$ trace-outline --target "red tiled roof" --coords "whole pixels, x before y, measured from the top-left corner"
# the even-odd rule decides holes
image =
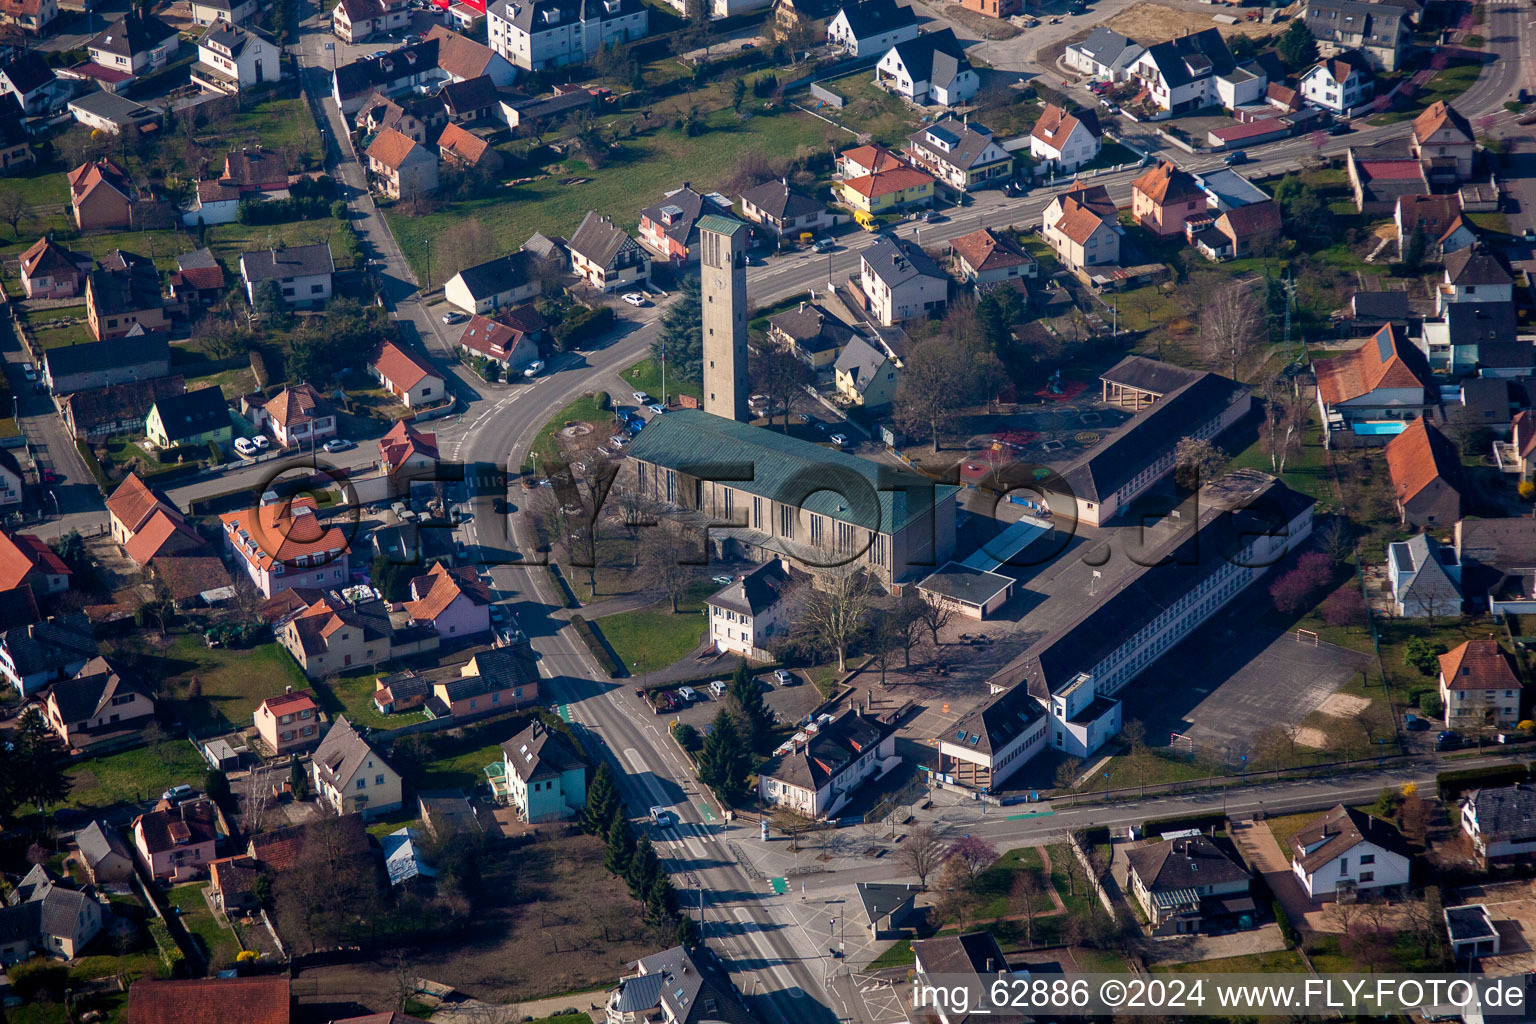
[[[366,151],[366,156],[397,172],[418,144],[393,128],[384,128],[378,132]]]
[[[854,148],[841,153],[839,158],[869,169],[872,174],[907,166],[905,162],[885,147],[875,144],[871,144]]]
[[[1118,210],[1106,187],[1100,184],[1092,185],[1077,179],[1062,196],[1063,204],[1069,198],[1078,204],[1105,219],[1113,220],[1118,217]]]
[[[325,527],[316,519],[314,499],[303,497],[287,502],[277,502],[220,516],[229,539],[242,557],[264,569],[269,569],[278,561],[288,563],[297,558],[335,552],[348,552],[347,535],[338,527]],[[254,550],[247,549],[246,538],[239,537],[243,529],[254,544]]]
[[[1098,214],[1069,197],[1062,197],[1062,215],[1056,223],[1055,228],[1078,245],[1085,245],[1095,232],[1105,224]]]
[[[426,362],[402,346],[386,340],[372,358],[371,365],[399,389],[410,390],[428,376],[442,378]]]
[[[127,1019],[135,1024],[292,1024],[291,999],[288,978],[278,975],[226,978],[172,980],[141,980],[134,982],[129,991]]]
[[[1374,181],[1393,180],[1411,180],[1422,179],[1423,173],[1422,166],[1417,159],[1391,159],[1389,160],[1369,160],[1359,162],[1357,166],[1367,179]]]
[[[307,689],[283,693],[266,699],[260,705],[274,716],[299,713],[305,710],[318,710],[318,705],[312,692]],[[324,601],[314,607],[324,606]]]
[[[108,509],[131,532],[138,529],[160,503],[157,497],[136,473],[131,472],[105,502]]]
[[[56,575],[68,575],[72,572],[59,557],[47,544],[33,535],[20,533],[10,534],[0,530],[0,591],[5,591],[21,586],[29,574],[35,571]]]
[[[328,402],[312,385],[301,383],[287,388],[271,399],[265,407],[268,414],[278,425],[288,428],[328,414]]]
[[[1133,182],[1133,189],[1141,193],[1160,206],[1192,199],[1204,199],[1204,194],[1191,174],[1178,168],[1169,161],[1162,161],[1156,166],[1150,168]]]
[[[1052,103],[1047,103],[1032,130],[1031,136],[1060,151],[1060,149],[1081,122],[1062,108]]]
[[[380,463],[387,467],[398,467],[414,455],[423,455],[435,460],[439,457],[434,433],[421,432],[405,421],[399,421],[379,442]]]
[[[185,522],[179,514],[163,506],[158,506],[148,520],[135,531],[123,548],[128,556],[141,566],[145,565],[158,555],[175,551],[186,551],[204,546],[202,540]]]
[[[440,151],[445,155],[451,155],[471,166],[477,166],[489,148],[489,143],[454,123],[449,123],[444,128],[437,141]]]
[[[1467,142],[1473,139],[1472,130],[1465,118],[1443,101],[1436,101],[1423,111],[1413,122],[1413,133],[1416,140],[1422,142],[1444,128],[1450,127],[1456,130]]]
[[[844,187],[868,198],[873,198],[934,183],[933,177],[909,167],[900,167],[853,179],[848,179],[843,182]]]
[[[1438,656],[1440,672],[1450,689],[1518,689],[1520,684],[1510,664],[1508,655],[1494,639],[1466,641],[1449,652]]]
[[[478,605],[486,605],[492,603],[492,596],[472,565],[449,570],[440,562],[435,564],[427,576],[414,578],[411,582],[412,592],[422,595],[406,604],[405,608],[416,621],[434,621],[461,595]]]
[[[976,271],[997,269],[1026,264],[1031,260],[1012,242],[988,229],[983,229],[950,240],[951,249]]]
[[[1428,425],[1425,419],[1419,418],[1412,422],[1386,445],[1385,456],[1394,491],[1399,502],[1406,503],[1436,480],[1452,478],[1458,469],[1455,453],[1446,438],[1435,428]]]
[[[1415,368],[1422,360],[1410,356],[1405,361],[1404,352],[1412,344],[1402,337],[1394,326],[1389,324],[1356,350],[1337,357],[1317,360],[1314,367],[1317,386],[1326,405],[1333,405],[1359,397],[1379,388],[1429,388],[1432,381]]]

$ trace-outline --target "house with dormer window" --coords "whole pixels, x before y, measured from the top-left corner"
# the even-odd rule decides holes
[[[345,716],[339,716],[311,758],[311,772],[315,791],[320,802],[339,816],[358,813],[364,821],[401,809],[403,802],[401,777],[384,758],[351,724]]]

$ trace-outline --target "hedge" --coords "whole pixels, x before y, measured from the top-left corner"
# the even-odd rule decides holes
[[[1291,919],[1280,902],[1276,899],[1272,904],[1272,911],[1279,930],[1288,947],[1295,948],[1300,938]]]
[[[1466,791],[1487,786],[1500,786],[1527,781],[1529,774],[1529,766],[1518,763],[1448,771],[1436,774],[1436,787],[1442,801],[1449,801],[1457,798]]]
[[[185,965],[185,957],[179,946],[173,939],[165,922],[157,917],[148,922],[148,930],[158,949],[162,964],[168,976],[174,977],[181,973]]]
[[[157,483],[180,478],[198,473],[201,469],[200,463],[189,462],[163,468],[158,470],[139,473],[140,478],[148,485],[153,486]]]
[[[264,356],[259,349],[252,348],[249,353],[250,364],[258,389],[264,389],[270,385],[270,373]]]
[[[615,660],[604,643],[584,617],[575,613],[569,620],[602,669],[611,677],[617,677],[624,674],[623,668]]]
[[[105,496],[111,492],[112,485],[86,439],[76,439],[76,446],[86,467],[93,477],[101,493]]]
[[[562,574],[553,563],[546,563],[545,567],[553,586],[562,602],[562,608],[573,609],[580,607],[579,602]]]
[[[581,309],[554,327],[553,332],[554,339],[562,350],[570,348],[607,330],[614,319],[614,311],[605,305],[594,309]]]

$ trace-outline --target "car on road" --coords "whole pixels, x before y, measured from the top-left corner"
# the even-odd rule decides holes
[[[492,505],[493,512],[497,514],[507,514],[509,511],[509,504],[505,498],[498,497],[493,498]]]
[[[830,437],[830,440],[836,447],[841,448],[847,446],[848,440],[846,436],[842,434],[835,434]]]
[[[647,299],[642,293],[636,292],[629,292],[622,296],[623,301],[635,307],[644,307],[647,303]]]
[[[653,400],[649,394],[643,391],[632,392],[632,397],[639,406],[646,406],[652,403]]]
[[[1327,128],[1327,134],[1331,136],[1340,136],[1351,133],[1353,129],[1348,122],[1339,122]]]
[[[798,413],[798,419],[801,424],[810,424],[813,418],[807,413]]]
[[[258,450],[263,451],[267,450],[271,445],[270,439],[261,434],[256,434],[251,437],[252,442]]]
[[[828,429],[827,424],[823,421],[818,421],[814,424],[814,428],[819,432],[826,433]]]
[[[58,482],[60,478],[52,468],[41,468],[40,473],[41,483],[45,485],[51,485]]]
[[[790,686],[797,685],[799,681],[791,671],[782,668],[774,671],[773,676],[781,686]]]
[[[1447,730],[1439,733],[1436,738],[1435,751],[1451,751],[1459,749],[1462,745],[1462,739],[1459,734],[1451,730]]]
[[[379,58],[387,55],[389,51],[381,49],[369,54],[370,58]]]
[[[814,242],[812,246],[813,250],[819,253],[827,253],[832,251],[836,248],[836,244],[834,240],[827,238],[823,238]]]
[[[441,320],[445,325],[454,325],[463,322],[468,319],[467,314],[457,311],[451,311],[442,315]]]
[[[1237,150],[1227,155],[1223,160],[1224,165],[1230,167],[1243,165],[1249,162],[1249,158],[1245,151],[1241,150]]]
[[[356,443],[350,440],[337,438],[327,441],[323,446],[323,450],[329,453],[336,453],[350,450],[356,447]]]
[[[661,806],[652,806],[649,811],[651,822],[659,827],[668,827],[673,821],[674,816],[668,807]]]
[[[249,438],[243,437],[234,439],[233,446],[238,454],[248,457],[253,456],[258,453],[258,450],[253,442]]]
[[[666,407],[660,403],[650,403],[647,407],[650,412],[658,415],[666,413]]]

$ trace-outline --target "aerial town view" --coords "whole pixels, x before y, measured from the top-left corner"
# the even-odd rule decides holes
[[[1536,1022],[1536,1],[1503,0],[0,0],[0,1024],[944,1024],[1079,1020]]]

